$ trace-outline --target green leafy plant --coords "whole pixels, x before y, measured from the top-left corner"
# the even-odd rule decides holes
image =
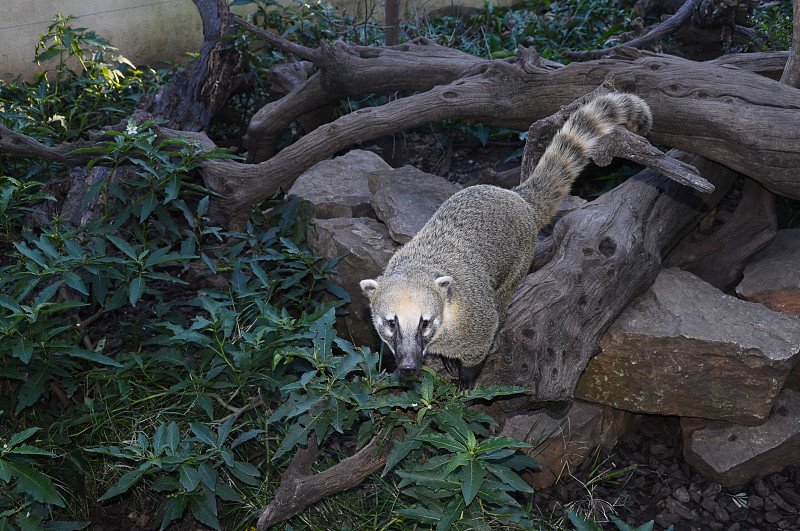
[[[51,478],[41,471],[39,458],[54,458],[52,453],[33,444],[31,439],[41,429],[32,427],[6,437],[0,435],[0,524],[8,523],[13,520],[20,529],[40,529],[44,520],[50,518],[54,507],[65,507],[65,501],[53,484]],[[75,530],[84,528],[89,523],[62,522],[59,528]]]

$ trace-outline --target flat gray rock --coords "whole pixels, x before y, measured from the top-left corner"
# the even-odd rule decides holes
[[[426,173],[411,166],[372,172],[369,176],[369,188],[373,193],[371,204],[378,218],[386,224],[394,240],[403,244],[408,242],[432,216],[442,203],[453,194],[462,189],[460,185],[451,182],[441,177]]]
[[[723,420],[750,425],[759,424],[765,420],[800,353],[800,318],[772,311],[759,304],[742,301],[725,294],[691,274],[677,269],[661,271],[652,288],[633,301],[622,313],[600,341],[601,352],[591,360],[577,387],[576,397],[630,411]]]
[[[779,472],[788,465],[796,465],[800,456],[800,394],[789,390],[784,390],[780,394],[768,419],[762,425],[750,427],[733,425],[701,428],[694,431],[687,439],[684,450],[685,457],[688,463],[699,471],[704,477],[725,487],[738,488],[755,478]]]
[[[743,280],[736,288],[736,292],[739,297],[751,301],[758,302],[773,310],[788,313],[800,314],[800,229],[779,230],[776,237],[770,245],[754,256],[750,263],[745,267]]]
[[[361,291],[359,282],[366,278],[373,278],[380,275],[391,257],[400,246],[392,240],[386,227],[373,218],[337,218],[315,220],[316,230],[308,235],[308,246],[316,254],[329,260],[348,253],[337,265],[335,274],[331,275],[331,281],[343,288],[350,296],[351,302],[344,307],[349,313],[338,323],[340,336],[359,345],[365,345],[375,348],[380,347],[380,341],[372,325],[368,301]]]
[[[378,155],[369,151],[353,150],[342,156],[320,162],[300,175],[289,190],[288,194],[302,197],[315,205],[315,218],[322,219],[356,217],[375,217],[370,204],[372,194],[369,189],[368,176],[371,172],[391,170],[390,166]]]

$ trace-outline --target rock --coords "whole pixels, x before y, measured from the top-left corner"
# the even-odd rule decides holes
[[[652,287],[629,305],[609,329],[600,342],[601,352],[590,361],[577,386],[575,397],[629,411],[723,420],[750,425],[758,424],[765,420],[789,373],[796,363],[800,352],[800,318],[772,311],[759,304],[746,302],[724,294],[691,274],[675,269],[661,271]]]
[[[536,446],[529,452],[541,465],[541,469],[533,474],[534,488],[538,490],[549,487],[555,483],[558,478],[573,471],[599,447],[609,450],[623,434],[634,424],[636,416],[615,409],[579,401],[574,401],[566,412],[559,414],[544,410],[507,416],[501,435],[515,438]]]
[[[397,169],[386,169],[372,172],[369,176],[369,190],[374,194],[370,203],[378,218],[386,224],[393,238],[400,243],[406,243],[417,233],[444,201],[463,187],[451,182],[441,177],[426,173],[411,166],[405,166]]]
[[[687,462],[700,472],[704,477],[725,487],[738,488],[754,478],[759,478],[781,470],[788,465],[796,464],[800,449],[800,394],[789,390],[785,390],[779,395],[769,419],[761,425],[752,427],[729,425],[695,430],[688,439],[684,452]],[[770,494],[764,483],[758,481],[753,484],[757,494],[762,497],[769,498]]]
[[[299,196],[315,204],[315,218],[322,219],[356,217],[375,217],[370,204],[372,196],[368,183],[368,174],[392,168],[375,153],[362,150],[353,150],[342,156],[320,162],[300,175],[289,190],[288,194]]]
[[[371,321],[369,305],[360,288],[359,283],[362,279],[378,276],[382,272],[391,256],[399,246],[392,240],[386,227],[374,219],[362,218],[340,218],[316,220],[316,231],[308,235],[308,246],[317,255],[330,259],[349,253],[336,265],[336,273],[331,276],[331,281],[343,288],[350,296],[351,302],[344,307],[349,313],[337,323],[337,328],[340,336],[357,344],[377,348],[381,345]]]
[[[800,314],[800,246],[800,229],[779,230],[774,241],[754,257],[744,270],[744,277],[742,281],[736,288],[736,292],[739,297],[749,301],[758,302],[773,310],[788,313]]]

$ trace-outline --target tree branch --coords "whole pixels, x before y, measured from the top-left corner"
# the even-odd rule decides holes
[[[262,531],[275,524],[288,519],[304,510],[308,506],[327,496],[360,484],[367,476],[385,466],[391,450],[391,441],[379,442],[377,436],[354,455],[344,459],[337,464],[322,472],[313,475],[311,468],[313,461],[323,453],[318,449],[315,435],[312,431],[309,435],[307,446],[299,448],[289,467],[283,475],[279,486],[272,501],[261,510],[257,524],[257,530]],[[402,437],[403,429],[396,429],[392,436],[393,440]]]
[[[624,46],[639,49],[645,48],[671,34],[688,22],[700,3],[700,0],[687,0],[675,14],[649,31],[649,32],[642,36],[631,40],[624,43]],[[610,55],[618,46],[609,48],[584,51],[569,51],[563,52],[563,56],[573,60],[587,60],[598,59]]]

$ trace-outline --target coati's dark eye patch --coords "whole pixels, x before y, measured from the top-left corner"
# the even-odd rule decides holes
[[[386,321],[385,322],[387,326],[387,327],[393,330],[395,328],[396,324],[396,320],[393,318],[388,318],[384,320]]]

